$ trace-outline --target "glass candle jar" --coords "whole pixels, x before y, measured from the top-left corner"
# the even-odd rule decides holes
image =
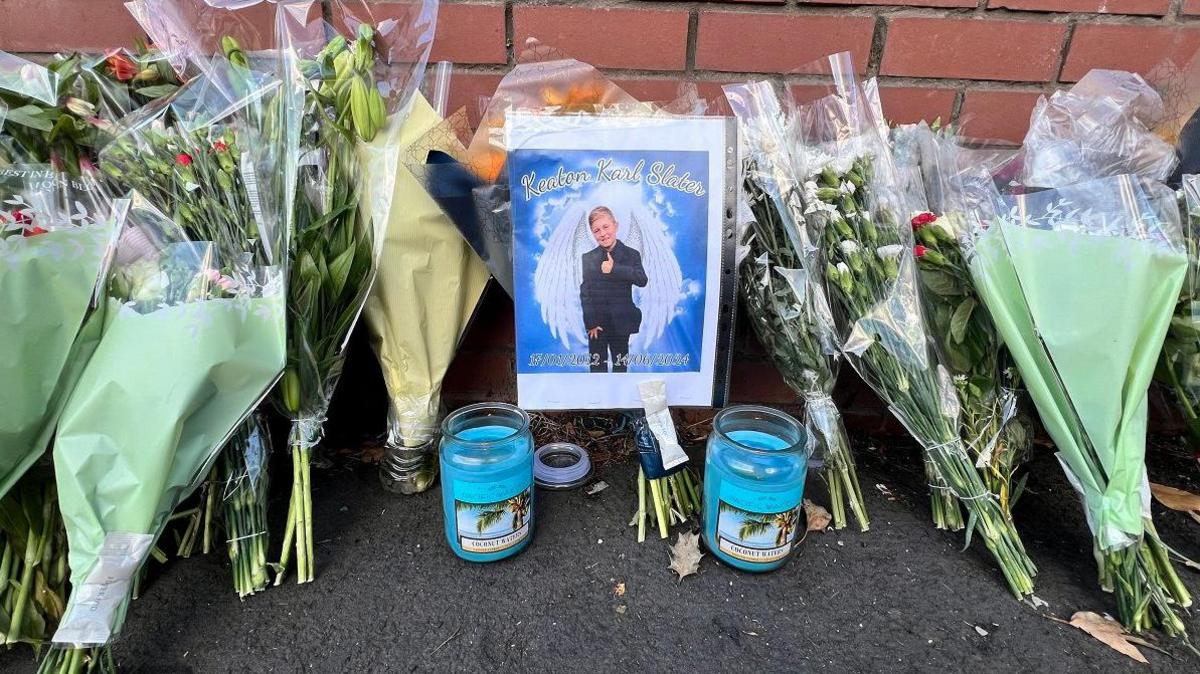
[[[782,412],[759,406],[735,406],[724,409],[714,419],[707,447],[703,488],[704,541],[714,556],[739,569],[758,572],[773,570],[783,565],[793,550],[798,530],[802,524],[801,509],[809,453],[805,429],[796,419]]]
[[[533,537],[533,441],[527,414],[516,406],[500,403],[481,403],[462,408],[449,415],[443,422],[440,455],[445,532],[452,550],[461,558],[475,562],[488,562],[506,558],[524,549]]]

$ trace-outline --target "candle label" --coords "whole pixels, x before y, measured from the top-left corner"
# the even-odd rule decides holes
[[[456,538],[462,551],[472,553],[496,553],[512,547],[524,541],[531,534],[532,506],[532,486],[528,476],[516,476],[497,482],[475,482],[454,480]]]
[[[751,563],[768,563],[777,561],[789,555],[795,540],[800,520],[802,487],[779,491],[762,492],[749,490],[733,484],[723,483],[720,488],[717,530],[717,536],[720,551],[732,557]]]

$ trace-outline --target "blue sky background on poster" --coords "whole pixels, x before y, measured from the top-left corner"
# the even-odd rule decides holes
[[[531,354],[588,354],[577,291],[571,299],[571,315],[578,315],[579,327],[568,335],[555,334],[545,318],[545,308],[531,298],[536,297],[534,279],[539,261],[558,226],[577,224],[594,206],[607,205],[614,211],[621,226],[617,237],[629,244],[630,214],[635,214],[642,229],[657,231],[678,261],[683,281],[663,334],[648,344],[644,342],[653,332],[646,330],[632,338],[630,372],[683,372],[699,370],[703,340],[706,278],[708,263],[708,157],[706,152],[677,151],[518,150],[511,155],[515,256],[517,293],[531,301],[518,302],[518,373],[587,372],[585,363],[553,361],[531,368]],[[553,188],[540,193],[523,188],[518,178],[530,175],[549,180]],[[610,169],[634,169],[641,162],[640,170],[627,172],[620,180],[602,180],[596,167],[603,165]],[[667,180],[670,186],[648,184],[672,176],[677,179],[688,175],[693,182]],[[634,302],[643,307],[645,290],[634,289]],[[565,173],[590,180],[553,181]],[[589,233],[586,248],[596,247]]]

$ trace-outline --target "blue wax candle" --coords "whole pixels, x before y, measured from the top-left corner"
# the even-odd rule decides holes
[[[483,404],[464,408],[446,418],[440,449],[440,466],[442,474],[442,496],[446,537],[455,554],[468,561],[487,562],[506,558],[524,549],[532,539],[534,495],[533,484],[533,443],[525,413],[511,405]]]
[[[727,408],[715,418],[707,449],[703,490],[704,540],[713,555],[732,566],[749,571],[768,571],[782,566],[793,551],[798,531],[803,521],[801,510],[808,455],[803,428],[795,419],[785,414],[765,408],[744,406]]]

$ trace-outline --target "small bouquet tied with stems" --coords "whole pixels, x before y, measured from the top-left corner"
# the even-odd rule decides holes
[[[808,240],[799,188],[800,182],[790,137],[790,121],[785,117],[770,83],[761,82],[727,86],[725,93],[738,118],[744,144],[750,156],[746,166],[744,185],[751,222],[740,242],[746,255],[740,264],[739,291],[755,333],[787,383],[805,402],[805,424],[810,436],[821,448],[835,529],[847,526],[847,504],[862,531],[869,529],[869,520],[857,475],[855,463],[841,417],[831,395],[835,383],[838,347],[820,275],[812,273],[818,249]]]
[[[922,446],[935,492],[947,493],[943,517],[958,515],[957,499],[968,512],[967,541],[976,530],[997,561],[1012,593],[1019,598],[1032,594],[1035,569],[1012,522],[981,479],[960,435],[960,411],[950,375],[940,362],[926,335],[909,223],[896,215],[908,211],[892,166],[890,152],[878,134],[878,126],[855,81],[848,53],[828,58],[828,68],[834,72],[837,89],[829,95],[797,107],[804,170],[803,195],[807,227],[817,246],[841,340],[841,349],[853,367],[877,393]]]
[[[665,468],[659,443],[643,416],[634,422],[635,441],[638,453],[638,509],[630,524],[637,527],[638,543],[645,542],[647,521],[656,525],[661,539],[667,539],[671,525],[684,523],[701,512],[701,502],[698,481],[694,476],[686,460],[669,468]]]
[[[1022,491],[1026,475],[1014,483],[1017,472],[1029,454],[1033,434],[1028,418],[1019,410],[1019,376],[973,284],[960,242],[967,220],[969,205],[962,203],[963,194],[952,186],[960,165],[967,157],[1004,172],[1015,151],[988,147],[961,147],[952,130],[923,123],[896,127],[892,132],[894,158],[909,175],[909,203],[917,210],[911,219],[924,313],[928,331],[952,377],[961,410],[961,434],[986,485],[1011,517],[1012,507]]]
[[[269,580],[267,507],[269,482],[266,467],[270,453],[270,436],[259,415],[255,413],[235,433],[221,456],[216,468],[218,489],[212,491],[208,497],[219,499],[228,553],[233,570],[234,587],[241,599],[265,589]]]
[[[1178,404],[1186,418],[1193,448],[1200,461],[1200,176],[1184,175],[1179,196],[1183,227],[1183,240],[1188,258],[1188,265],[1183,288],[1170,323],[1156,374],[1158,381],[1171,389]]]
[[[318,17],[313,25],[297,25],[294,14],[281,5],[279,12],[285,58],[295,85],[304,91],[303,106],[299,113],[301,153],[307,158],[298,172],[292,218],[294,233],[290,251],[287,364],[275,397],[277,407],[293,422],[289,440],[293,461],[293,488],[275,584],[282,582],[295,551],[297,582],[314,580],[314,546],[312,512],[311,453],[322,437],[325,415],[344,362],[346,344],[366,302],[376,276],[384,229],[390,214],[400,157],[398,136],[412,95],[424,69],[436,16],[436,2],[427,0],[400,8],[389,21],[377,25],[365,5],[334,2],[329,23]],[[312,35],[335,35],[329,42],[313,43]]]

